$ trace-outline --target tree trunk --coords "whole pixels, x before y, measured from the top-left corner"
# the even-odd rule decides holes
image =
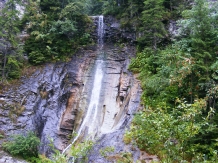
[[[156,29],[154,29],[153,42],[153,48],[155,52],[155,56],[156,55],[157,47],[157,40],[156,33]]]
[[[6,81],[5,71],[7,58],[7,47],[5,47],[4,59],[2,71],[2,82]]]
[[[172,0],[170,0],[170,10],[172,13]]]

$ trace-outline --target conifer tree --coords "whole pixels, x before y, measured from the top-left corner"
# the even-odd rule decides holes
[[[123,6],[124,8],[121,15],[121,23],[123,27],[129,27],[131,29],[132,27],[134,31],[137,31],[140,25],[140,23],[141,20],[138,19],[141,17],[141,13],[143,10],[143,6],[144,8],[143,1],[145,0],[138,0],[132,1],[134,0],[128,0],[124,6]]]
[[[163,0],[145,0],[144,3],[144,10],[142,13],[142,18],[141,16],[142,23],[141,32],[143,36],[139,39],[139,43],[149,46],[156,51],[157,49],[157,45],[160,41],[163,37],[164,38],[167,32],[166,31],[163,22],[165,18],[166,14],[165,8],[164,8],[163,4]]]
[[[2,81],[5,81],[7,76],[10,72],[10,67],[7,68],[8,59],[9,57],[18,55],[18,43],[19,41],[17,35],[19,31],[18,27],[19,21],[20,23],[19,16],[19,12],[16,8],[16,5],[20,3],[20,1],[18,0],[8,0],[5,5],[3,9],[0,12],[0,25],[1,27],[0,36],[1,41],[0,39],[1,52],[0,50],[1,55],[3,55],[2,71],[1,76],[2,74]],[[16,59],[12,59],[14,60],[15,63],[16,61]],[[6,68],[8,69],[6,72]],[[19,68],[19,67],[20,66],[16,67]]]
[[[212,71],[211,71],[210,67],[214,62],[217,55],[217,49],[218,51],[217,45],[218,41],[217,34],[217,9],[213,10],[214,8],[208,6],[208,3],[203,0],[195,0],[192,10],[187,10],[183,12],[184,20],[180,21],[180,26],[182,27],[180,33],[182,33],[185,38],[190,44],[189,51],[194,59],[195,63],[193,67],[192,77],[193,81],[192,85],[195,86],[197,85],[202,87],[204,91],[209,82],[210,83]],[[204,96],[206,92],[202,91],[200,97]]]

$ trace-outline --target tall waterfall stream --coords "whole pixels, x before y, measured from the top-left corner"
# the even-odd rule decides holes
[[[104,22],[103,16],[98,16],[98,26],[97,30],[98,36],[98,50],[97,50],[99,54],[98,55],[94,65],[95,69],[94,77],[94,81],[91,93],[90,101],[87,110],[87,112],[80,127],[76,134],[76,136],[73,140],[71,144],[66,147],[62,152],[63,153],[64,153],[68,150],[70,146],[74,144],[81,135],[81,133],[85,132],[85,130],[86,130],[88,137],[93,139],[97,134],[99,129],[98,127],[100,123],[99,118],[99,113],[101,113],[99,110],[99,103],[101,90],[102,84],[102,79],[104,75],[103,73],[103,69],[104,61],[102,55],[104,55],[103,48],[103,42],[104,26]]]

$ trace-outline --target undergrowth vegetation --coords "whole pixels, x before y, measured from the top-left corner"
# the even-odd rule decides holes
[[[141,100],[145,108],[135,116],[131,130],[126,133],[124,140],[128,143],[132,140],[142,149],[159,156],[161,162],[197,162],[206,162],[210,163],[214,162],[218,162],[217,125],[217,78],[217,49],[218,40],[217,33],[218,19],[216,3],[210,4],[203,0],[195,0],[191,9],[182,11],[182,18],[177,23],[178,27],[177,34],[171,42],[165,45],[161,44],[162,37],[152,37],[158,41],[153,41],[153,46],[149,43],[143,45],[137,55],[132,61],[129,68],[133,71],[140,74],[139,77],[142,84],[143,92]]]
[[[72,145],[71,149],[69,150],[70,158],[67,155],[62,153],[54,147],[53,142],[54,141],[51,141],[50,146],[51,152],[52,150],[51,156],[52,157],[48,158],[44,155],[39,154],[39,150],[40,140],[33,132],[29,132],[25,134],[22,134],[12,135],[7,141],[2,144],[3,149],[8,152],[12,155],[17,157],[21,157],[30,162],[37,163],[66,163],[71,160],[72,161],[86,162],[87,160],[87,156],[90,151],[92,148],[94,143],[90,140],[85,140],[82,142],[78,144]],[[4,137],[3,134],[0,134],[0,139]]]
[[[185,101],[181,101],[177,99],[175,108],[160,107],[156,108],[149,108],[145,109],[136,115],[132,126],[130,131],[126,132],[124,140],[128,143],[132,140],[132,137],[140,149],[144,149],[148,151],[152,154],[158,155],[162,162],[203,162],[208,160],[217,162],[218,160],[216,148],[217,148],[217,140],[211,140],[210,144],[203,145],[195,139],[199,137],[205,133],[211,133],[216,130],[216,126],[210,123],[210,118],[214,115],[215,111],[211,108],[206,117],[202,116],[202,112],[206,105],[206,101],[202,99],[196,100],[193,104],[189,104]]]
[[[30,132],[25,135],[15,135],[11,136],[11,137],[8,142],[3,143],[3,148],[11,154],[15,156],[22,156],[24,158],[37,157],[38,155],[38,147],[40,143],[40,141],[38,137],[37,138],[33,132]]]

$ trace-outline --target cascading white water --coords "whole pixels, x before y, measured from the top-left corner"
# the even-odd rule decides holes
[[[101,82],[103,77],[103,73],[102,68],[103,61],[99,60],[97,60],[96,63],[96,69],[95,74],[93,87],[92,91],[89,105],[87,111],[86,115],[78,132],[76,137],[74,139],[73,143],[77,140],[83,130],[84,131],[87,127],[88,131],[88,135],[90,136],[95,132],[96,128],[95,129],[96,125],[95,124],[97,120],[98,105],[100,97],[101,87]]]
[[[90,138],[94,138],[94,137],[97,132],[98,120],[97,115],[98,117],[98,108],[100,97],[101,88],[103,75],[103,65],[104,61],[102,60],[96,60],[95,65],[95,72],[94,81],[91,94],[90,101],[85,117],[77,133],[77,136],[73,139],[72,143],[65,148],[62,152],[62,154],[64,153],[77,141],[81,134],[87,130],[87,133]],[[103,47],[103,40],[104,30],[103,32],[104,25],[103,20],[103,16],[98,16],[98,42],[99,50],[100,54]]]
[[[99,17],[98,15],[98,44],[100,47],[98,48],[102,49],[103,45],[103,41],[104,31],[104,18],[101,14]]]

